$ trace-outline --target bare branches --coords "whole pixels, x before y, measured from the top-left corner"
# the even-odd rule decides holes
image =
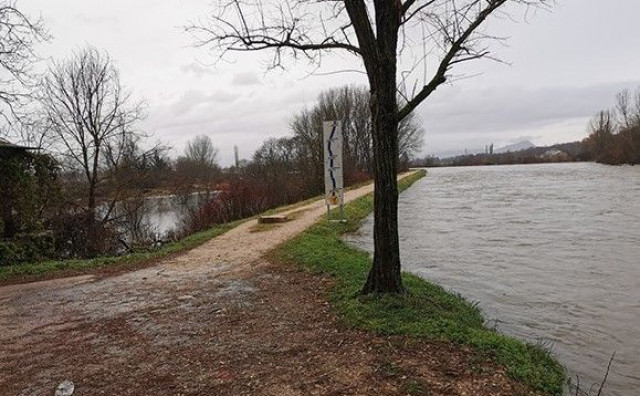
[[[401,10],[402,16],[402,25],[410,21],[415,17],[424,17],[427,12],[427,8],[436,3],[438,0],[430,0],[422,3],[416,0],[407,0],[403,5]],[[415,5],[414,9],[412,7]]]
[[[428,97],[442,84],[446,82],[450,68],[456,64],[489,57],[491,52],[482,44],[484,40],[497,38],[481,33],[479,29],[490,15],[506,4],[509,0],[479,0],[465,1],[448,0],[438,2],[430,1],[426,4],[433,7],[428,14],[424,8],[418,7],[415,15],[420,15],[419,19],[430,28],[431,32],[430,38],[440,45],[443,54],[436,71],[431,78],[413,98],[400,110],[399,118],[403,119]]]
[[[598,390],[597,396],[600,396],[605,385],[611,368],[612,363],[615,358],[616,353],[614,352],[611,357],[608,363],[606,372]]]
[[[351,40],[350,23],[343,16],[343,7],[341,2],[305,1],[301,0],[290,2],[251,0],[220,0],[217,4],[217,9],[208,17],[207,21],[190,25],[185,29],[196,37],[198,46],[210,47],[222,59],[231,52],[259,51],[269,49],[274,51],[271,67],[282,67],[284,54],[289,54],[296,58],[301,55],[311,63],[319,63],[323,52],[335,50],[344,50],[353,54],[359,54],[360,50]],[[326,3],[332,3],[327,7]]]
[[[141,118],[140,105],[131,104],[130,96],[121,86],[118,74],[107,55],[100,52],[93,48],[88,48],[75,54],[72,59],[53,65],[43,83],[43,92],[41,100],[51,138],[59,147],[60,152],[71,166],[82,171],[89,186],[88,206],[91,211],[95,206],[95,197],[96,189],[103,180],[103,170],[117,162],[134,133],[133,124]]]
[[[396,7],[384,2],[372,2],[364,0],[299,0],[283,2],[274,0],[219,0],[215,10],[204,23],[193,24],[186,29],[198,38],[197,45],[210,47],[221,60],[231,52],[270,50],[274,53],[269,68],[282,68],[285,54],[297,59],[301,57],[319,66],[323,53],[335,50],[343,50],[361,57],[370,79],[380,61],[391,54],[385,54],[390,42],[383,42],[390,31],[381,34],[382,21],[394,17],[388,12]],[[550,4],[552,0],[404,0],[397,0],[399,22],[398,28],[399,49],[394,46],[390,49],[399,52],[392,55],[399,57],[406,48],[421,55],[414,56],[414,61],[402,75],[399,91],[407,103],[399,112],[399,119],[404,118],[441,85],[448,80],[451,68],[458,64],[481,59],[499,60],[491,55],[487,42],[504,39],[484,33],[481,28],[489,17],[508,4],[519,4],[526,7]],[[410,75],[421,70],[423,75],[421,84],[417,85],[419,79],[412,78],[413,93],[405,92]],[[432,73],[428,73],[428,65],[433,63],[435,57],[437,65]]]
[[[35,44],[49,39],[49,35],[45,30],[41,19],[33,20],[16,8],[16,0],[0,0],[0,103],[4,104],[4,109],[0,109],[0,114],[7,120],[13,116],[17,116],[17,107],[25,103],[30,97],[30,89],[33,85],[32,65],[37,59],[34,49]]]

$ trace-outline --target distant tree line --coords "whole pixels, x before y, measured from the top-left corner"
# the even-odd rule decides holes
[[[473,154],[441,159],[437,157],[429,156],[413,160],[410,165],[418,167],[495,165],[559,162],[590,161],[611,165],[633,165],[640,164],[640,87],[634,92],[624,90],[616,95],[616,103],[613,108],[601,111],[589,122],[588,129],[589,135],[585,140],[544,147],[536,147],[520,151],[494,154]]]
[[[305,109],[294,115],[291,124],[291,137],[267,140],[254,154],[251,163],[245,168],[245,176],[252,179],[262,180],[268,184],[269,192],[265,195],[273,197],[281,196],[280,203],[293,202],[302,196],[307,197],[320,194],[324,191],[323,122],[329,120],[343,120],[344,170],[345,183],[349,185],[371,177],[373,151],[370,119],[369,92],[363,87],[346,86],[342,88],[327,90],[320,95],[316,104],[311,109]],[[409,159],[421,149],[423,144],[423,131],[415,116],[409,116],[401,123],[399,137],[399,156],[403,168],[407,168]]]
[[[491,154],[487,153],[464,155],[442,159],[437,157],[429,156],[411,161],[411,166],[418,167],[470,166],[501,165],[551,163],[585,161],[589,160],[589,153],[586,146],[580,141],[547,146],[540,146],[522,150]]]
[[[616,104],[614,108],[599,112],[592,120],[589,125],[589,137],[583,142],[589,153],[589,159],[600,163],[614,165],[630,164],[631,165],[640,164],[640,87],[633,93],[628,90],[621,91],[616,97]]]

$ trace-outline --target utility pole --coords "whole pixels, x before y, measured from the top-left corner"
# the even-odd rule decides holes
[[[234,149],[235,165],[236,168],[239,168],[239,150],[237,145],[234,145]]]

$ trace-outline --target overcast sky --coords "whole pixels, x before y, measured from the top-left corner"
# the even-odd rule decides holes
[[[308,76],[308,66],[291,63],[290,71],[265,73],[266,57],[254,55],[239,56],[234,63],[212,65],[213,59],[205,50],[193,48],[194,39],[181,27],[204,16],[211,7],[211,0],[115,0],[103,1],[71,0],[19,0],[18,6],[30,15],[41,15],[53,37],[52,41],[37,48],[43,56],[55,59],[67,58],[71,52],[87,44],[108,51],[120,71],[123,84],[139,99],[146,103],[148,116],[140,127],[179,153],[188,140],[199,134],[208,134],[220,149],[222,164],[229,164],[233,156],[233,145],[239,145],[242,158],[248,158],[264,139],[287,135],[292,114],[311,105],[323,89],[348,83],[365,84],[364,77],[356,73]],[[495,142],[497,147],[524,139],[540,145],[577,140],[586,136],[586,122],[594,113],[613,104],[615,93],[624,88],[640,87],[640,25],[637,21],[640,9],[638,0],[557,0],[557,6],[550,12],[529,13],[525,19],[522,11],[515,14],[518,24],[505,19],[491,24],[492,32],[509,37],[508,46],[494,45],[494,53],[511,65],[485,61],[469,64],[455,73],[463,77],[441,88],[417,109],[426,130],[424,153],[437,154],[457,153]],[[360,68],[359,60],[347,57],[326,62],[323,71],[330,72],[342,67]]]

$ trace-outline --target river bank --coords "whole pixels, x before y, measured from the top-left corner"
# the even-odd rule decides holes
[[[273,260],[273,248],[280,248],[321,219],[326,210],[321,201],[291,209],[296,218],[275,228],[256,230],[254,221],[247,221],[196,248],[143,269],[102,278],[86,276],[20,285],[0,287],[0,389],[26,395],[49,394],[64,379],[74,381],[78,394],[169,395],[181,394],[260,395],[355,394],[363,395],[429,394],[520,395],[537,394],[508,374],[508,369],[468,345],[415,335],[391,334],[368,331],[345,319],[335,305],[335,278],[302,271],[300,266],[265,259],[266,254]],[[440,298],[444,308],[467,307],[452,296],[444,293]],[[371,186],[347,192],[347,201],[370,194]],[[369,209],[355,205],[347,207],[347,213],[357,211],[364,216]],[[400,312],[395,302],[386,307],[389,312]],[[327,224],[322,221],[307,232],[313,233]],[[328,254],[334,249],[331,244],[323,247]],[[309,255],[319,255],[320,251],[308,250]],[[410,279],[410,290],[419,290]]]
[[[614,351],[615,355],[602,395],[611,396],[635,395],[640,387],[640,341],[637,336],[640,319],[640,227],[640,168],[629,166],[614,167],[592,163],[570,163],[541,165],[429,169],[429,174],[400,197],[399,210],[401,253],[405,270],[461,294],[471,301],[476,301],[491,323],[500,331],[520,339],[546,343],[566,367],[574,385],[578,384],[587,394],[590,387],[599,388]],[[373,219],[368,217],[356,234],[346,238],[358,248],[371,251]]]
[[[355,232],[373,209],[373,200],[371,196],[365,196],[349,204],[345,211],[347,223],[343,225],[336,225],[323,220],[293,240],[284,244],[269,254],[272,260],[293,265],[300,265],[314,273],[327,274],[336,281],[331,292],[331,302],[342,321],[349,326],[366,330],[382,335],[401,335],[432,342],[436,341],[471,347],[471,356],[481,362],[502,366],[507,376],[515,379],[534,391],[556,395],[562,394],[566,379],[564,369],[545,348],[538,345],[528,344],[500,334],[485,326],[485,320],[477,305],[469,302],[462,297],[416,276],[404,273],[404,280],[409,290],[406,297],[356,297],[364,283],[371,260],[368,254],[347,245],[341,238],[343,234]],[[419,173],[399,182],[401,191],[407,189],[425,174]],[[433,386],[428,383],[421,384],[428,388]],[[496,372],[502,371],[493,367]]]

